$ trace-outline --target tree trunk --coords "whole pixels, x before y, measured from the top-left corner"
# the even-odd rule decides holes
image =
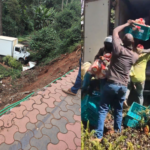
[[[0,0],[0,35],[3,35],[2,22],[2,0]]]
[[[62,12],[63,10],[64,0],[62,0]]]
[[[68,0],[66,0],[66,7],[68,4]]]

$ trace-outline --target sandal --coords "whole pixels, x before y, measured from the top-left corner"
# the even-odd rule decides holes
[[[62,90],[63,92],[71,95],[75,96],[77,95],[70,90],[72,89],[67,89],[69,90]]]

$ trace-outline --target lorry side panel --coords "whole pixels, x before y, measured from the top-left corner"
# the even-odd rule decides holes
[[[94,58],[100,48],[103,47],[103,43],[105,38],[108,34],[109,16],[109,9],[110,3],[109,5],[109,0],[96,0],[94,1],[85,1],[85,14],[84,31],[84,62],[90,61],[93,62],[94,60]]]
[[[126,5],[123,0],[117,0],[117,4],[115,12],[115,27],[116,27],[123,24],[127,22],[127,21],[130,17],[129,11],[127,6]],[[121,39],[123,37],[124,33],[125,32],[121,32],[120,35]]]
[[[4,55],[4,56],[8,55],[12,56],[12,52],[11,54],[12,50],[11,52],[12,46],[12,41],[9,41],[0,39],[0,55]]]
[[[15,44],[16,46],[18,43],[18,39],[15,39],[12,44],[12,56],[13,56]]]

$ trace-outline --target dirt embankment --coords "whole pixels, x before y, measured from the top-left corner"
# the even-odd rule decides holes
[[[22,73],[21,78],[20,78],[16,80],[15,81],[10,78],[12,77],[7,78],[2,80],[0,95],[0,109],[1,109],[6,105],[16,102],[33,92],[44,87],[57,78],[63,75],[69,71],[79,66],[79,60],[81,56],[81,54],[79,50],[77,54],[75,50],[74,52],[73,52],[69,54],[64,54],[62,55],[58,58],[49,63],[48,65],[44,66],[36,66],[34,69],[23,72]]]

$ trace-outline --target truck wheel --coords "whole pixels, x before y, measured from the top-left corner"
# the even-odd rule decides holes
[[[24,64],[24,59],[20,58],[19,60],[21,64]]]

